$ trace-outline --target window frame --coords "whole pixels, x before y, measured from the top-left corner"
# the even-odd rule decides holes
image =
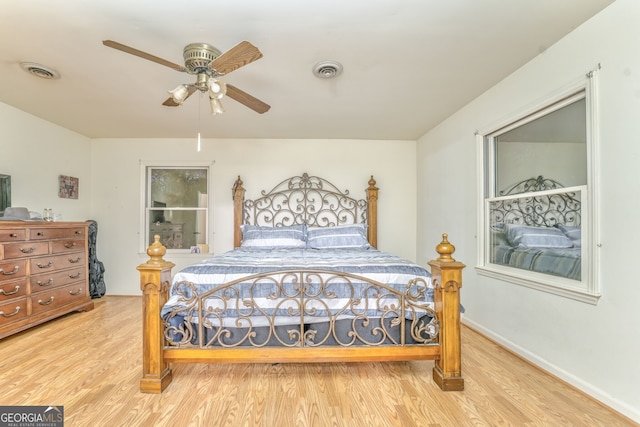
[[[599,256],[600,238],[598,222],[598,194],[599,170],[597,166],[599,155],[597,96],[597,71],[592,71],[584,78],[543,98],[526,110],[510,115],[507,119],[484,130],[476,132],[478,168],[477,191],[478,220],[477,227],[477,259],[476,270],[478,274],[583,302],[596,305],[601,295],[599,275]],[[587,181],[586,186],[568,187],[564,190],[576,189],[581,192],[582,262],[582,273],[580,281],[555,276],[496,264],[489,262],[490,252],[488,200],[496,198],[495,192],[495,144],[490,141],[500,134],[550,113],[582,98],[578,94],[585,92],[586,123]]]
[[[140,192],[139,245],[141,253],[145,253],[149,245],[148,238],[148,234],[150,224],[149,217],[149,207],[147,203],[150,199],[149,195],[150,187],[148,180],[150,168],[157,169],[207,169],[207,207],[202,209],[206,212],[205,214],[206,221],[205,244],[209,249],[209,254],[213,245],[212,237],[213,233],[213,168],[214,162],[187,162],[165,161],[140,161]],[[192,256],[202,256],[201,253],[192,254],[189,246],[181,249],[173,249],[167,248],[167,253],[178,254],[186,254]],[[176,208],[173,210],[198,210],[198,208]]]

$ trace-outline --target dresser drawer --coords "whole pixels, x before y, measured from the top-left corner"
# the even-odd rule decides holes
[[[0,262],[0,282],[21,278],[26,276],[26,270],[27,260],[17,260],[13,261],[6,261]]]
[[[57,240],[51,242],[52,246],[52,252],[53,254],[69,252],[73,252],[82,251],[85,245],[85,240],[81,239],[71,239],[67,240]]]
[[[10,243],[1,245],[3,257],[3,259],[7,259],[45,255],[49,253],[49,242],[32,242],[26,241],[19,243]]]
[[[4,229],[0,231],[0,241],[5,242],[20,241],[24,241],[26,238],[26,229]]]
[[[60,239],[86,239],[85,231],[85,227],[57,228],[46,228],[35,228],[29,229],[29,240]]]
[[[27,317],[27,302],[26,298],[0,304],[0,326],[22,319]]]
[[[78,253],[73,253],[54,256],[42,257],[29,260],[30,264],[30,272],[32,275],[64,269],[73,267],[77,267],[86,265],[86,254],[83,252],[76,252]]]
[[[51,290],[51,291],[39,293],[31,296],[32,308],[32,314],[36,314],[51,310],[79,301],[86,298],[87,292],[86,283],[79,282],[79,283]]]
[[[0,302],[19,297],[25,296],[27,289],[27,278],[22,278],[24,279],[7,282],[0,283]]]
[[[49,290],[50,289],[66,285],[80,280],[84,281],[86,277],[86,268],[83,266],[77,268],[60,271],[54,271],[47,273],[30,276],[31,293],[35,293]]]

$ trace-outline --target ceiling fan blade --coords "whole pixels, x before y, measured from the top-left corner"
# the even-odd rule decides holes
[[[110,40],[104,40],[103,43],[105,46],[113,48],[139,57],[168,67],[180,72],[184,72],[187,70],[182,66],[158,57],[142,51],[117,42]]]
[[[249,108],[261,114],[267,112],[271,107],[267,104],[252,96],[232,85],[226,83],[226,95]]]
[[[179,106],[182,105],[174,101],[172,97],[169,97],[168,99],[164,101],[162,105],[173,107]],[[185,100],[194,93],[197,89],[195,86],[189,86],[187,95],[186,95],[184,100]]]
[[[259,49],[249,42],[247,41],[243,41],[238,44],[218,57],[209,64],[209,68],[215,70],[218,74],[223,75],[227,74],[241,67],[259,59],[263,56]]]

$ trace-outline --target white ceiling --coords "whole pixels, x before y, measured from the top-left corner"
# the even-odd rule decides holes
[[[157,138],[193,137],[199,128],[204,138],[325,138],[414,140],[607,6],[614,0],[328,0],[322,2],[298,0],[195,0],[178,2],[174,0],[16,0],[3,2],[0,11],[0,101],[92,138],[110,137]],[[209,116],[208,100],[197,92],[180,107],[161,106],[169,91],[181,83],[192,83],[195,77],[101,45],[104,39],[111,39],[182,65],[182,48],[190,42],[207,42],[223,52],[245,39],[259,48],[265,57],[221,78],[272,106],[270,112],[260,115],[233,100],[223,98],[226,114]],[[345,66],[343,74],[332,80],[319,79],[312,74],[312,66],[322,60],[337,60]],[[24,72],[18,63],[25,61],[40,63],[61,72],[60,80],[42,80]]]

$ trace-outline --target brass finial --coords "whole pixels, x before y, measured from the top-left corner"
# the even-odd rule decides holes
[[[451,262],[456,261],[451,256],[455,251],[455,247],[448,240],[448,234],[443,232],[442,237],[442,242],[436,246],[436,250],[439,255],[438,261]]]
[[[372,174],[371,177],[369,181],[368,180],[369,188],[375,188],[376,182],[376,181],[373,176]]]
[[[163,257],[166,253],[166,248],[160,242],[160,235],[154,235],[154,242],[148,247],[147,252],[150,258],[147,262],[147,264],[158,264],[165,263]]]

